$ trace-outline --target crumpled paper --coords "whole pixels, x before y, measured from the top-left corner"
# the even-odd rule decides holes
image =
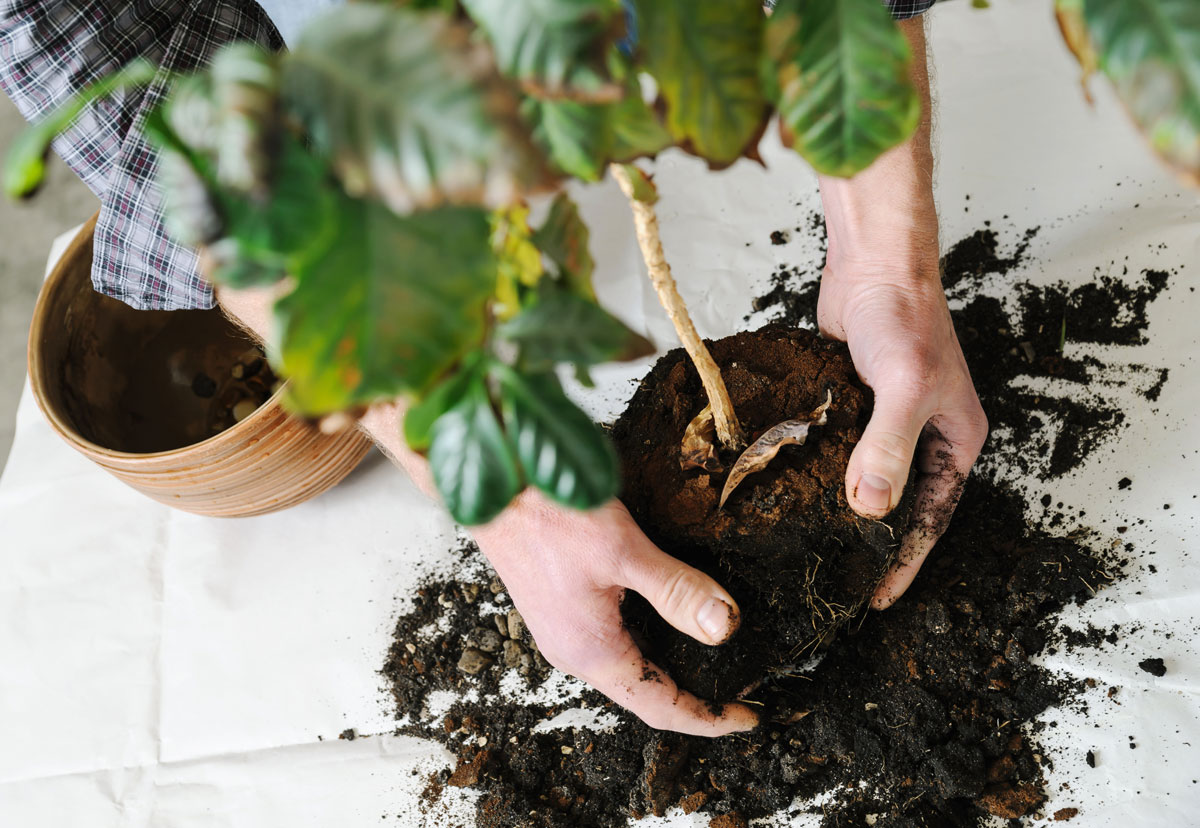
[[[448,570],[456,530],[444,515],[376,454],[336,490],[283,514],[227,522],[174,512],[139,495],[72,451],[46,425],[26,392],[11,458],[0,482],[0,825],[138,827],[444,825],[452,813],[470,814],[473,793],[455,790],[429,815],[417,805],[426,774],[452,761],[441,747],[390,735],[339,741],[338,733],[389,734],[394,714],[380,675],[392,624],[421,574]],[[1081,809],[1073,824],[1091,826],[1196,825],[1200,755],[1200,564],[1192,550],[1200,504],[1200,328],[1198,199],[1157,165],[1104,84],[1095,82],[1096,108],[1085,104],[1074,67],[1042,0],[1008,0],[981,12],[964,3],[939,5],[930,16],[938,92],[938,190],[945,240],[954,241],[991,219],[999,230],[1042,225],[1022,279],[1083,283],[1097,264],[1112,261],[1114,270],[1186,265],[1151,309],[1150,344],[1105,357],[1171,368],[1171,378],[1156,404],[1128,395],[1129,427],[1085,468],[1052,491],[1106,531],[1125,524],[1135,549],[1154,552],[1134,566],[1135,575],[1063,617],[1071,625],[1139,624],[1116,648],[1047,656],[1043,663],[1064,673],[1098,679],[1090,717],[1075,709],[1048,711],[1049,815],[1066,806]],[[765,321],[749,307],[777,264],[819,263],[815,239],[802,229],[783,247],[771,244],[770,231],[803,226],[819,202],[812,173],[770,138],[764,151],[771,171],[744,161],[720,175],[675,152],[655,165],[665,248],[703,336],[721,336]],[[627,207],[611,182],[575,192],[592,226],[601,301],[666,351],[676,340],[642,273]],[[595,370],[598,389],[577,394],[598,418],[618,413],[650,362]],[[704,826],[706,818],[676,813],[643,825]],[[1168,674],[1156,679],[1136,666],[1148,656],[1164,657]],[[816,825],[816,817],[802,815],[777,824]],[[1128,474],[1135,485],[1119,491],[1115,482]],[[1118,685],[1117,704],[1099,697]]]

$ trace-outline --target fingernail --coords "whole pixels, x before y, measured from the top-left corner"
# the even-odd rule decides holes
[[[698,611],[696,619],[698,624],[711,640],[721,642],[728,636],[733,610],[728,604],[716,598],[711,598]]]
[[[863,474],[860,478],[855,494],[858,501],[865,507],[873,511],[887,511],[890,506],[890,485],[887,480],[872,474]]]

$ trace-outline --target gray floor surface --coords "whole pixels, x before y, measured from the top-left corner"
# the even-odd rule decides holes
[[[55,158],[49,168],[47,184],[34,199],[16,204],[0,195],[0,469],[5,464],[12,443],[15,413],[25,380],[26,339],[35,301],[44,273],[45,263],[51,241],[59,234],[87,219],[98,207],[98,201],[62,162]],[[10,101],[0,93],[0,158],[25,123]]]

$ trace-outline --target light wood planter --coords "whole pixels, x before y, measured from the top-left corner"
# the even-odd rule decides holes
[[[71,446],[137,490],[162,503],[197,514],[226,517],[259,515],[288,508],[322,493],[344,479],[369,452],[372,443],[355,428],[330,436],[283,411],[278,392],[241,422],[213,436],[210,423],[215,397],[203,399],[192,388],[197,373],[223,378],[253,343],[218,311],[138,311],[92,290],[90,279],[95,216],[73,240],[43,286],[36,305],[29,339],[28,368],[35,400],[56,432]]]

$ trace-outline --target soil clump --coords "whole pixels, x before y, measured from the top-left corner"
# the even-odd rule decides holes
[[[911,496],[881,522],[860,518],[848,506],[844,483],[848,460],[866,425],[872,407],[873,395],[857,378],[846,347],[804,331],[773,326],[709,343],[750,441],[780,422],[804,417],[830,396],[827,424],[813,428],[804,445],[784,448],[768,467],[747,477],[723,508],[717,505],[726,475],[680,467],[680,440],[690,421],[708,404],[699,377],[681,348],[669,353],[650,371],[612,431],[625,474],[622,498],[647,536],[663,550],[715,577],[730,593],[741,609],[741,627],[720,648],[704,646],[666,624],[640,595],[628,594],[624,606],[625,621],[645,643],[646,654],[686,689],[707,700],[724,703],[765,677],[767,671],[784,669],[812,654],[841,625],[857,614],[896,555],[910,509]],[[737,453],[722,459],[728,469]]]

